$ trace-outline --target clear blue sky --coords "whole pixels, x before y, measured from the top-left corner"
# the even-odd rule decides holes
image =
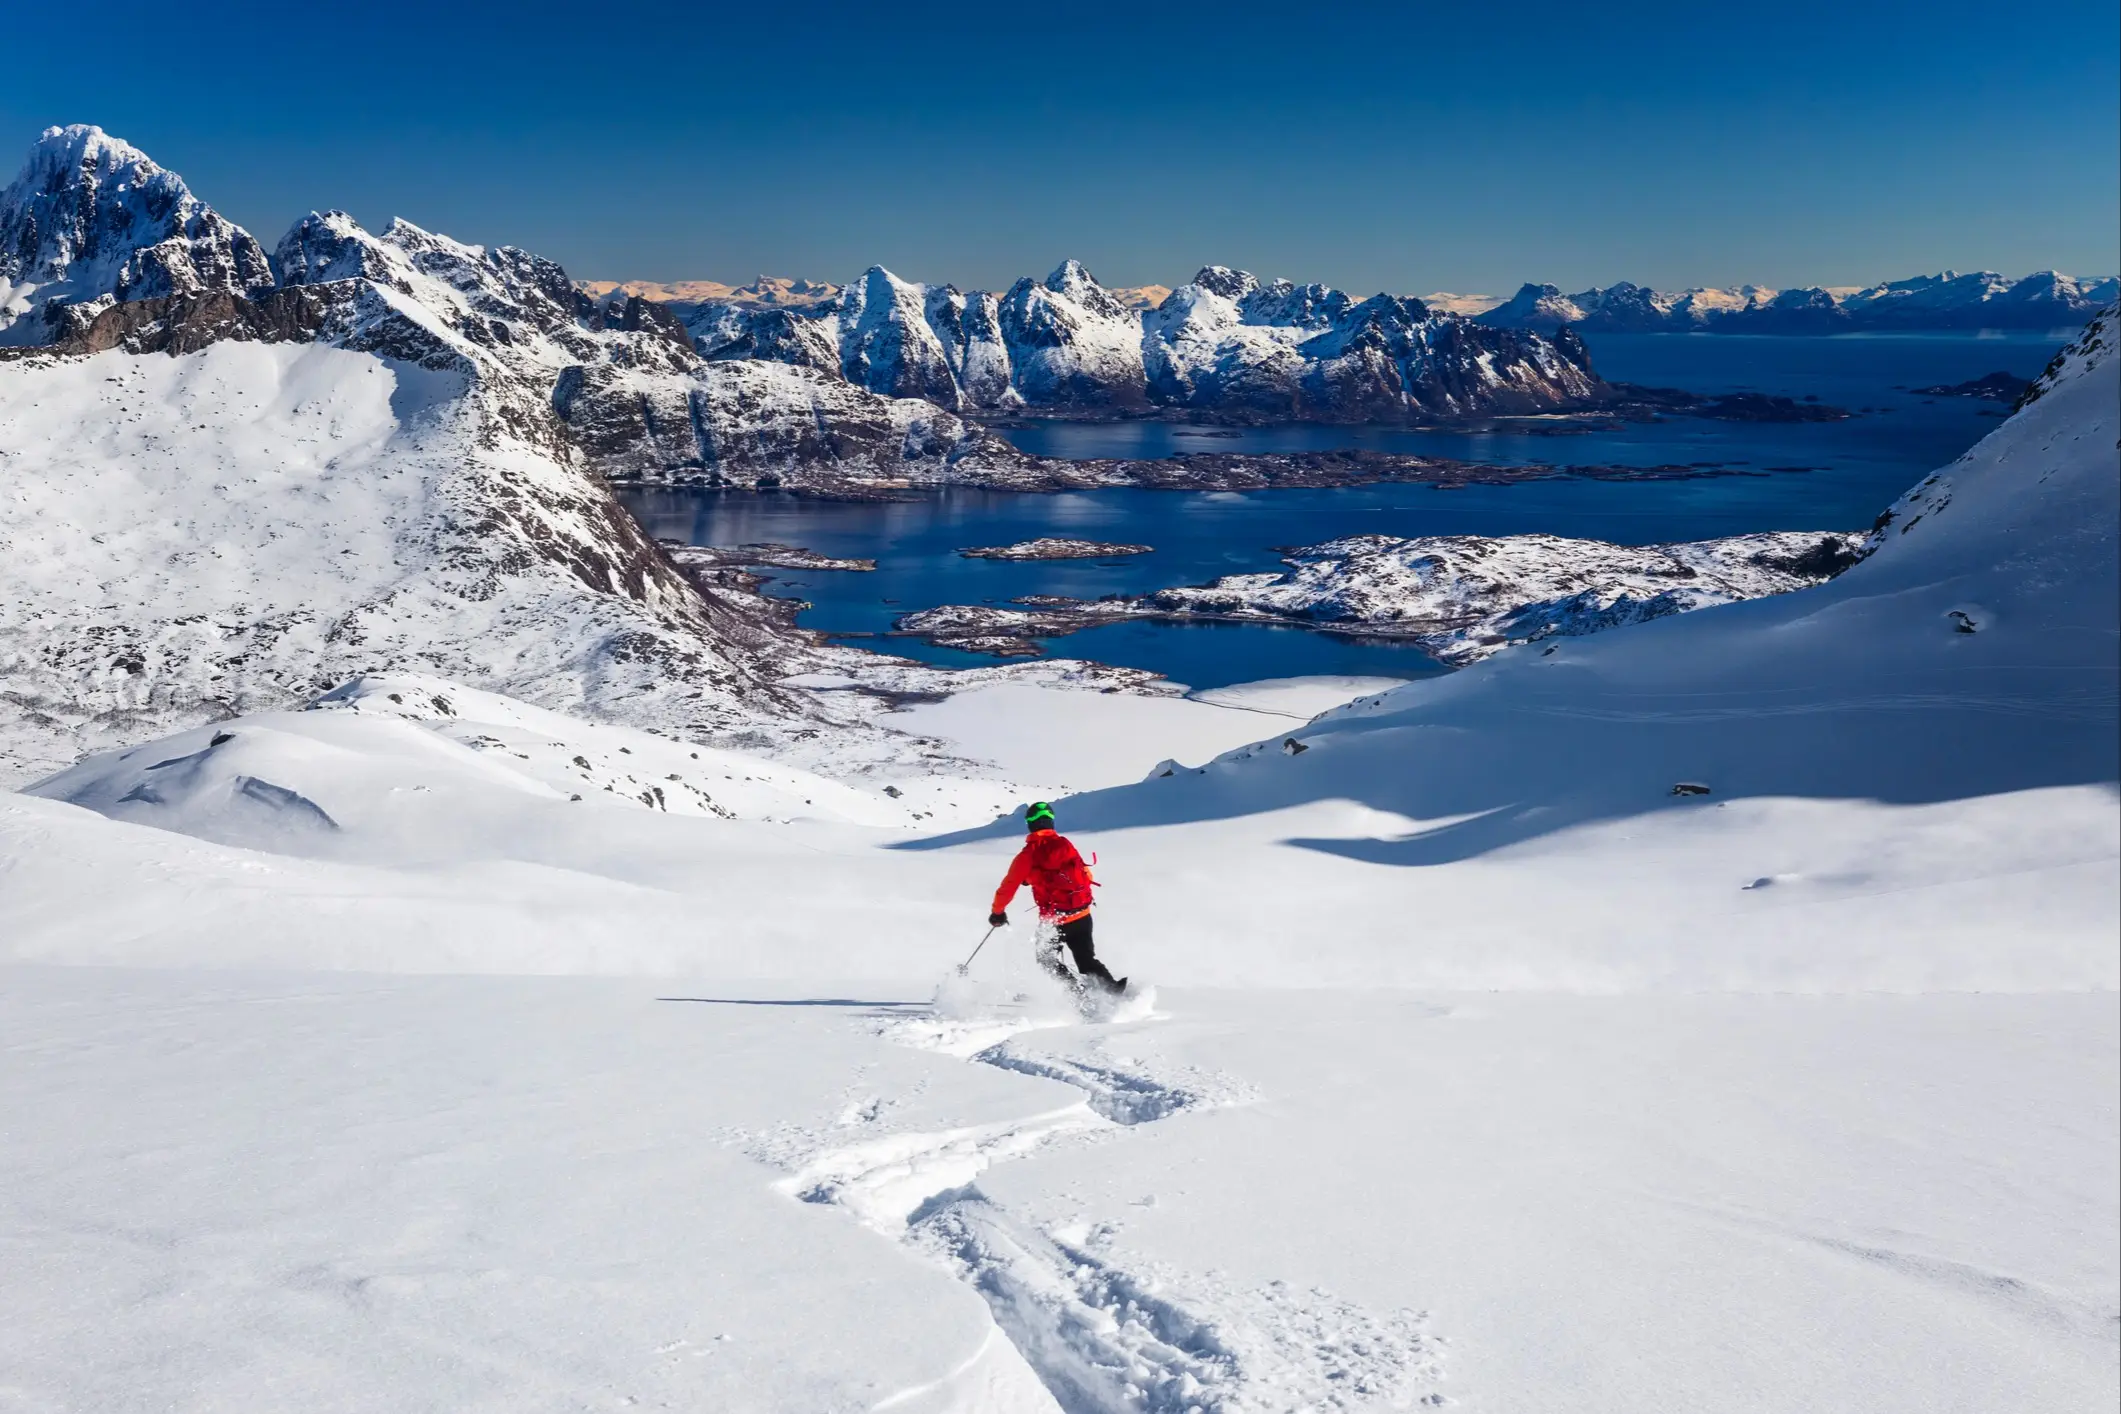
[[[95,122],[141,146],[269,243],[307,209],[341,207],[373,226],[396,214],[467,240],[523,244],[588,277],[744,279],[759,271],[839,280],[878,260],[910,278],[994,287],[1076,255],[1109,284],[1175,283],[1210,261],[1368,290],[1506,292],[1519,283],[1859,283],[1945,267],[2111,273],[2120,262],[2121,26],[2113,0],[2057,0],[2029,9],[1959,3],[1656,3],[1288,4],[844,5],[788,0],[733,9],[617,0],[569,6],[380,1],[318,7],[106,1],[40,39],[20,22],[0,102],[0,165],[50,123]]]

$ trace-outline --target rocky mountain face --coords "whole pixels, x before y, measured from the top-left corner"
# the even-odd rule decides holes
[[[802,309],[763,309],[720,300],[685,306],[680,314],[700,353],[711,359],[766,359],[814,369],[876,393],[921,397],[951,411],[1025,410],[1076,415],[1137,414],[1164,407],[1231,421],[1393,421],[1536,411],[1594,404],[1608,395],[1579,340],[1481,325],[1410,298],[1382,295],[1361,302],[1325,285],[1260,280],[1221,266],[1206,267],[1151,309],[1138,309],[1098,283],[1080,263],[1069,260],[1041,281],[1021,279],[1004,294],[912,285],[875,266],[833,298]]]
[[[1818,334],[1864,330],[1934,330],[1996,328],[2048,329],[2079,325],[2121,293],[2121,279],[2074,279],[2049,270],[2014,280],[1989,272],[1945,272],[1856,289],[1808,287],[1779,290],[1759,286],[1662,292],[1625,282],[1568,296],[1552,284],[1525,284],[1510,300],[1478,316],[1478,322],[1497,328],[1552,330],[1567,325],[1589,332],[1720,332],[1784,334]]]
[[[66,337],[113,303],[149,298],[187,298],[210,294],[252,295],[270,291],[276,282],[259,242],[196,198],[178,175],[160,168],[147,155],[91,126],[51,127],[38,139],[20,176],[0,194],[0,345],[47,344]]]

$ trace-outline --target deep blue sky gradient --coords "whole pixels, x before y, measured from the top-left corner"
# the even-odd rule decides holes
[[[1854,284],[1946,267],[2110,273],[2121,263],[2121,21],[2112,0],[2055,0],[2028,11],[1965,3],[1786,0],[1775,5],[1674,3],[1285,4],[851,5],[794,0],[736,8],[646,3],[464,5],[377,0],[318,8],[110,0],[40,37],[18,19],[8,27],[19,57],[0,89],[0,167],[50,123],[93,121],[141,146],[269,243],[307,209],[342,207],[374,227],[396,214],[466,240],[522,244],[586,277],[741,280],[759,271],[840,280],[879,260],[909,278],[994,287],[1076,255],[1109,284],[1175,283],[1209,260],[1356,289],[1510,291],[1517,283]]]

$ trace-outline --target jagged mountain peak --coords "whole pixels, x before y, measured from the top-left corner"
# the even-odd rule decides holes
[[[182,179],[160,168],[144,151],[92,124],[72,124],[47,127],[32,146],[24,175],[36,171],[56,176],[77,171],[93,171],[108,175],[131,170],[143,178],[159,174],[172,179],[177,187],[183,187]]]
[[[311,212],[297,221],[280,241],[273,254],[273,265],[282,283],[290,285],[315,284],[349,278],[388,279],[388,265],[380,251],[380,242],[345,211]]]
[[[1204,290],[1230,300],[1240,300],[1260,287],[1260,282],[1251,273],[1218,265],[1208,265],[1196,272],[1191,283]]]
[[[1044,283],[1048,289],[1061,293],[1068,293],[1074,288],[1086,285],[1095,286],[1098,282],[1083,263],[1073,258],[1066,258],[1046,278]]]
[[[1250,291],[1240,302],[1240,309],[1247,322],[1267,326],[1280,326],[1301,329],[1323,329],[1344,317],[1354,306],[1354,301],[1346,293],[1321,283],[1309,283],[1299,286],[1285,279],[1277,278]]]
[[[252,294],[273,287],[271,267],[259,242],[194,196],[180,176],[155,164],[144,152],[90,124],[48,128],[32,146],[20,174],[0,194],[0,343],[43,343],[65,336],[113,301],[214,292]]]
[[[881,264],[873,264],[845,289],[849,291],[859,288],[864,299],[871,300],[909,295],[916,299],[922,297],[924,286],[905,280]]]

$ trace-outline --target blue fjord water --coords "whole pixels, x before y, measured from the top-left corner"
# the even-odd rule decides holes
[[[769,591],[810,601],[803,625],[838,634],[883,634],[898,615],[934,604],[1000,602],[1032,592],[1094,598],[1279,567],[1274,550],[1354,534],[1552,534],[1646,544],[1769,530],[1860,529],[1925,473],[1952,460],[1997,424],[1998,404],[1967,399],[1922,399],[1909,389],[1964,381],[1998,370],[2033,376],[2073,330],[2050,334],[1861,335],[1817,338],[1681,335],[1606,336],[1589,341],[1596,366],[1607,378],[1708,392],[1754,391],[1877,410],[1831,423],[1773,424],[1682,418],[1567,436],[1314,426],[1216,430],[1165,422],[1040,424],[1008,433],[1025,450],[1061,457],[1159,457],[1186,450],[1270,451],[1359,446],[1503,464],[1728,464],[1755,474],[1636,483],[1575,479],[1447,490],[1405,485],[1237,493],[1112,490],[1044,495],[956,489],[885,504],[813,501],[773,492],[635,489],[621,495],[651,534],[703,544],[777,542],[879,562],[874,574],[770,570]],[[1423,677],[1442,669],[1411,647],[1279,626],[1123,623],[1053,640],[1051,653],[1150,669],[1197,687],[1312,673]],[[1017,563],[962,559],[957,550],[1052,535],[1152,545],[1155,553],[1112,560]],[[898,638],[855,641],[950,667],[995,661]]]

